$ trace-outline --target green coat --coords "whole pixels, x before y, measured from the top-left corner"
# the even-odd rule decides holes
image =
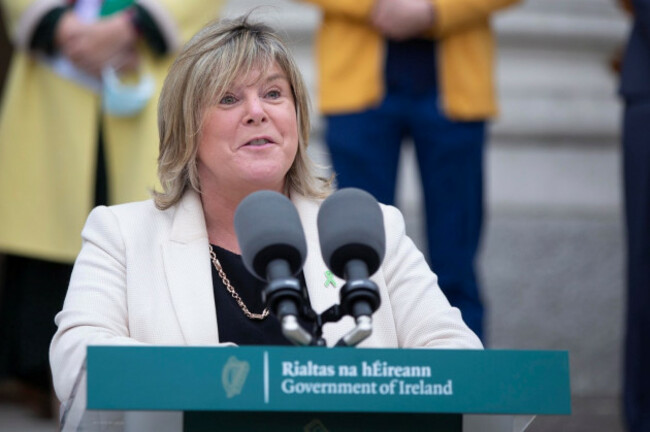
[[[104,136],[110,204],[146,199],[150,190],[158,185],[156,173],[158,150],[157,115],[157,99],[165,74],[173,59],[171,55],[156,59],[143,43],[140,50],[143,69],[152,73],[157,83],[156,95],[141,113],[132,118],[115,118],[101,112],[99,95],[59,76],[29,53],[24,47],[35,26],[46,11],[64,2],[58,0],[1,0],[16,49],[9,71],[0,112],[0,252],[62,262],[72,262],[80,250],[82,228],[94,201],[96,155],[100,122]],[[216,17],[222,2],[218,0],[138,0],[157,22],[169,46],[177,49],[205,24]]]

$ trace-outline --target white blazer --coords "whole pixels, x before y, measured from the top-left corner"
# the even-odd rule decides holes
[[[158,210],[152,200],[107,207],[97,207],[90,214],[82,233],[83,245],[75,264],[63,309],[55,318],[58,329],[49,349],[55,389],[60,400],[67,401],[89,345],[122,345],[143,344],[166,345],[219,345],[208,238],[200,196],[189,190],[178,204],[164,211]],[[459,310],[450,306],[422,255],[406,235],[403,217],[397,208],[382,205],[386,235],[386,255],[382,266],[372,277],[380,289],[381,305],[373,316],[373,334],[359,346],[374,347],[481,348],[481,342],[462,320]],[[303,271],[313,309],[318,313],[339,302],[339,290],[344,281],[335,278],[336,286],[325,286],[327,268],[321,255],[316,221],[320,202],[295,194],[292,199],[298,211],[305,233],[308,251]],[[336,323],[325,324],[323,335],[331,346],[354,327],[352,318],[347,317]]]

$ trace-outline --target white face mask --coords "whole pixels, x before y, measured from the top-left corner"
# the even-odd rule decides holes
[[[153,95],[155,87],[155,83],[153,77],[149,74],[145,74],[141,76],[137,84],[125,84],[121,82],[116,72],[113,68],[109,67],[102,71],[102,105],[105,112],[116,117],[130,117],[139,113],[146,105]]]

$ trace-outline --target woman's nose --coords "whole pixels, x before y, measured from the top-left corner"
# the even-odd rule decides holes
[[[248,124],[256,124],[264,122],[268,119],[262,101],[259,97],[252,97],[247,100],[246,106],[247,112],[246,110],[245,121]]]

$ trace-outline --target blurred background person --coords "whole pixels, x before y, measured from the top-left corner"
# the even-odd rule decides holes
[[[415,146],[424,196],[426,234],[430,266],[437,275],[443,291],[452,304],[461,309],[463,318],[477,335],[483,338],[484,309],[475,269],[483,219],[483,159],[487,120],[498,113],[493,78],[494,40],[490,24],[491,14],[518,0],[373,0],[349,2],[326,0],[306,0],[322,8],[323,16],[316,43],[318,66],[320,110],[326,117],[325,140],[330,152],[338,187],[358,187],[370,192],[381,202],[394,204],[399,156],[402,142],[411,137]]]
[[[58,0],[1,0],[7,29],[14,46],[14,53],[7,77],[0,115],[0,252],[7,254],[1,279],[0,324],[0,380],[16,378],[37,398],[40,414],[49,415],[51,379],[48,364],[48,346],[55,329],[53,317],[62,305],[74,260],[81,246],[80,231],[91,207],[146,198],[156,181],[157,138],[156,121],[157,94],[176,50],[207,21],[215,18],[222,2],[211,0],[68,1]]]
[[[623,131],[623,167],[625,214],[627,290],[626,323],[623,392],[625,418],[629,432],[650,432],[650,201],[650,88],[650,0],[621,0],[622,5],[633,15],[633,24],[621,65],[620,92],[624,102]]]

